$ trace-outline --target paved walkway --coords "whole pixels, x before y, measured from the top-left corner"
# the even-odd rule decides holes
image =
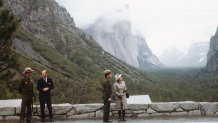
[[[125,122],[121,121],[113,120],[113,122],[111,123],[218,123],[218,117],[216,118],[189,118],[191,119],[184,118],[180,118],[174,119],[170,118],[166,119],[168,118],[162,119],[129,119],[126,121]],[[103,123],[103,121],[101,120],[66,120],[68,121],[64,120],[55,120],[55,123]],[[1,121],[0,119],[0,123],[10,123],[19,122],[17,121]],[[38,119],[36,122],[39,121]]]

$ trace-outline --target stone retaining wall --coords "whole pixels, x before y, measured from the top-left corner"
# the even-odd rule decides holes
[[[128,117],[134,117],[147,118],[151,117],[170,116],[185,116],[189,117],[194,116],[218,116],[218,102],[208,103],[210,102],[166,102],[164,103],[140,104],[129,104],[128,109],[126,112]],[[96,118],[102,118],[103,114],[102,108],[103,104],[79,104],[75,105],[67,104],[54,104],[53,107],[53,111],[54,117],[69,118],[75,119]],[[0,107],[0,117],[2,120],[15,119],[19,119],[20,107]],[[33,111],[34,117],[38,117],[40,114],[40,108],[37,104],[37,106],[34,106],[34,110]],[[115,108],[114,104],[112,104],[111,107],[111,113],[109,114],[113,117],[116,117],[118,112]]]

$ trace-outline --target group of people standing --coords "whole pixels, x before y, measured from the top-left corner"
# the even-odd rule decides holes
[[[113,121],[109,119],[110,111],[110,104],[112,100],[112,89],[113,91],[114,89],[115,97],[115,107],[118,111],[119,119],[119,121],[126,121],[125,116],[125,111],[127,108],[127,90],[126,83],[123,81],[122,74],[116,74],[115,77],[116,82],[113,84],[113,90],[112,88],[112,79],[113,75],[111,71],[110,70],[106,70],[105,69],[104,74],[106,80],[103,84],[102,86],[103,90],[103,100],[104,104],[103,111],[104,109],[103,121],[106,122],[111,122]]]
[[[18,90],[19,92],[22,96],[21,108],[20,119],[20,123],[23,123],[26,117],[26,122],[29,123],[31,122],[31,118],[33,110],[33,100],[35,100],[35,95],[33,90],[34,86],[34,83],[32,77],[32,72],[33,72],[32,68],[28,67],[24,70],[24,76],[21,80],[20,85],[19,83]],[[54,87],[54,85],[52,79],[48,77],[48,72],[47,70],[43,70],[41,73],[41,78],[38,80],[37,85],[37,89],[39,92],[39,101],[40,103],[41,119],[43,123],[45,120],[45,115],[44,108],[45,110],[45,105],[46,103],[49,112],[50,122],[53,122],[52,107],[51,96],[50,92]]]
[[[112,100],[112,90],[114,90],[115,96],[115,106],[118,111],[119,119],[119,121],[125,121],[125,111],[127,108],[127,88],[125,82],[123,81],[122,74],[116,74],[115,77],[116,82],[115,82],[112,87],[112,81],[113,75],[111,71],[110,70],[106,70],[105,69],[104,74],[106,80],[103,84],[103,100],[104,104],[103,111],[104,109],[103,121],[106,122],[111,122],[113,121],[109,119],[110,109],[110,104]],[[26,117],[26,122],[29,123],[31,122],[31,120],[33,109],[33,100],[35,100],[34,87],[34,83],[32,77],[33,70],[29,67],[27,67],[24,71],[24,77],[22,78],[18,87],[18,91],[22,96],[21,110],[20,117],[20,123],[23,123]],[[43,123],[45,120],[45,111],[44,113],[45,108],[45,104],[46,104],[49,112],[50,122],[53,122],[52,106],[51,97],[50,91],[54,88],[54,85],[52,79],[48,77],[48,71],[44,69],[41,73],[41,77],[38,81],[37,83],[37,87],[36,87],[39,92],[39,101],[40,103],[41,119]]]

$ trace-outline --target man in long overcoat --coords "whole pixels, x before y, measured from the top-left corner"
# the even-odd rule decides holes
[[[112,120],[109,120],[110,106],[112,94],[112,85],[111,87],[112,72],[110,70],[106,70],[105,69],[104,74],[106,80],[103,84],[102,86],[103,90],[103,100],[104,104],[103,111],[104,109],[103,121],[106,122],[112,122]]]
[[[23,74],[24,72],[24,77],[22,78],[18,87],[18,90],[19,92],[22,96],[21,110],[20,115],[20,123],[23,123],[26,116],[26,122],[29,123],[31,122],[31,113],[32,111],[31,106],[33,102],[34,96],[35,98],[33,89],[34,83],[32,79],[32,72],[33,72],[32,68],[28,67],[24,70]],[[27,113],[26,111],[27,108]]]

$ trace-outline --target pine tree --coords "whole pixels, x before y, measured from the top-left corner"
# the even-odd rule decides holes
[[[2,91],[7,89],[10,84],[11,79],[14,75],[13,69],[16,67],[16,58],[15,53],[12,49],[12,39],[13,35],[18,27],[20,22],[20,19],[17,17],[11,12],[3,7],[3,2],[0,0],[0,90]],[[4,92],[1,92],[0,97],[0,98],[4,96]]]

